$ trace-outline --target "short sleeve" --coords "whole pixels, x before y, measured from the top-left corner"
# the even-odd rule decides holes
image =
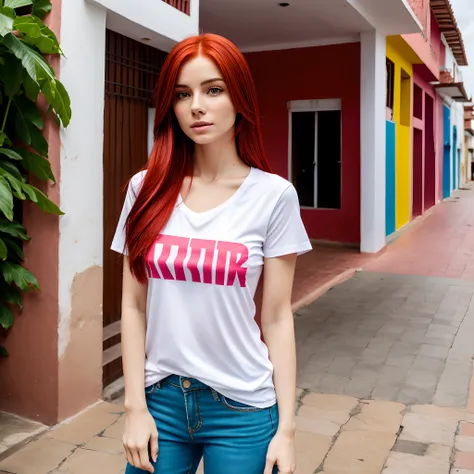
[[[300,255],[313,249],[311,245],[301,218],[299,202],[297,193],[293,185],[289,185],[281,195],[271,215],[263,248],[264,258],[271,258],[296,253]]]
[[[135,202],[142,181],[144,176],[141,172],[131,179],[128,186],[126,195],[114,237],[111,246],[111,250],[120,253],[124,255],[128,255],[128,250],[126,247],[126,238],[125,225],[129,214]]]

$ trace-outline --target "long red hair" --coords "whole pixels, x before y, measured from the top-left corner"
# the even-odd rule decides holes
[[[157,238],[169,219],[176,204],[185,177],[192,174],[193,142],[184,134],[174,114],[173,105],[174,90],[180,69],[188,61],[198,56],[208,57],[217,65],[221,72],[237,114],[235,126],[235,137],[237,150],[241,160],[247,165],[266,171],[271,171],[264,153],[261,133],[256,88],[248,65],[243,55],[234,44],[225,38],[214,34],[203,34],[188,38],[177,44],[169,54],[162,68],[155,92],[156,110],[154,125],[154,145],[146,167],[147,172],[126,223],[126,243],[131,271],[140,282],[147,282],[145,259],[148,251]]]

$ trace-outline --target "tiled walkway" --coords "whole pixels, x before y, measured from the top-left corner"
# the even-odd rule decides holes
[[[384,254],[375,260],[366,263],[364,269],[371,271],[378,271],[405,274],[413,274],[429,276],[437,276],[474,280],[474,189],[458,191],[454,197],[432,209],[427,217],[420,223],[414,226],[406,232],[396,241],[389,246]]]
[[[366,400],[343,395],[316,394],[300,391],[297,409],[297,425],[296,446],[298,463],[297,474],[381,474],[433,474],[474,474],[474,414],[463,410],[425,405],[407,406],[401,403]],[[125,466],[121,441],[124,419],[123,408],[118,405],[103,403],[92,408],[69,422],[59,426],[0,463],[0,474],[123,474]]]

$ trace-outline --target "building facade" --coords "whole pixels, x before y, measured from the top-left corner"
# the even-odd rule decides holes
[[[109,248],[124,196],[122,189],[128,178],[146,162],[150,146],[150,125],[153,114],[153,88],[167,53],[176,42],[201,30],[222,34],[236,43],[246,55],[258,88],[265,148],[273,171],[292,181],[298,191],[303,219],[311,238],[318,241],[334,241],[358,246],[362,252],[377,253],[386,246],[386,189],[394,188],[394,228],[411,219],[410,188],[411,144],[408,136],[419,121],[413,110],[413,83],[433,78],[414,67],[420,63],[419,55],[395,37],[424,32],[423,0],[388,0],[342,0],[284,3],[219,0],[112,0],[55,0],[49,25],[58,33],[65,56],[57,66],[60,77],[71,97],[73,117],[68,130],[53,130],[50,137],[51,160],[59,183],[47,192],[66,214],[59,218],[46,218],[38,213],[25,214],[25,224],[33,239],[26,249],[26,266],[38,276],[44,290],[39,295],[26,295],[23,312],[5,342],[12,357],[2,362],[0,408],[53,425],[100,399],[104,388],[121,377],[120,332],[121,261]],[[401,144],[395,151],[389,184],[386,157],[389,122],[397,122],[393,139]],[[391,115],[387,122],[387,55],[395,66],[394,93]]]
[[[387,37],[386,155],[386,235],[391,235],[444,199],[450,196],[453,190],[457,189],[462,181],[462,157],[464,153],[463,137],[459,136],[460,125],[464,118],[463,104],[468,100],[459,66],[468,65],[461,36],[457,27],[452,8],[448,0],[431,0],[431,2],[420,2],[413,6],[422,24],[422,33]]]

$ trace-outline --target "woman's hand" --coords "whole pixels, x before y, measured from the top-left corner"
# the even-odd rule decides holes
[[[154,469],[150,461],[148,447],[150,444],[150,453],[153,460],[156,464],[158,453],[158,433],[154,419],[146,408],[136,410],[132,410],[126,413],[123,442],[126,460],[134,467],[153,473]]]
[[[294,474],[296,467],[296,461],[295,442],[294,435],[288,434],[288,435],[277,431],[269,446],[267,453],[267,459],[264,474],[272,474],[275,464],[277,464],[278,470],[278,474]]]

